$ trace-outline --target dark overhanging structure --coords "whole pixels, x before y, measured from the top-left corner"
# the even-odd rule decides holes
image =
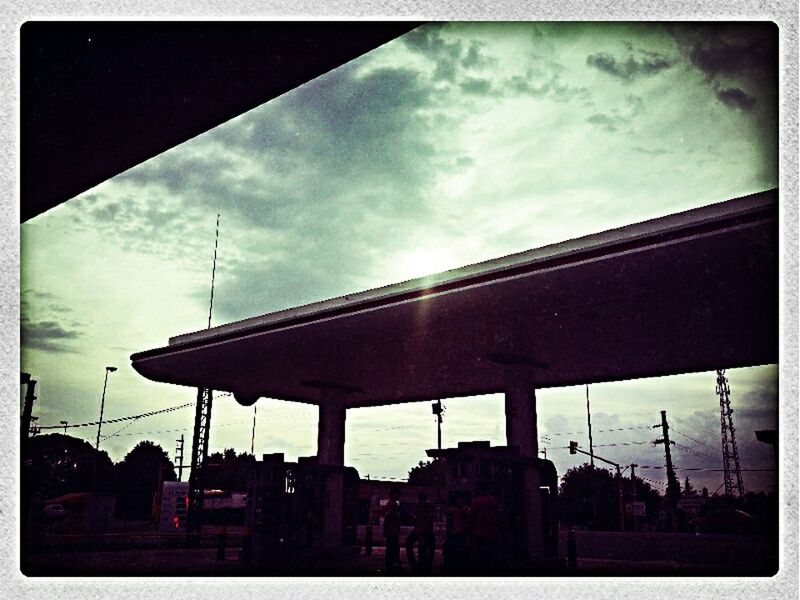
[[[262,396],[319,405],[318,460],[323,465],[342,466],[346,409],[490,393],[504,393],[507,443],[525,456],[538,456],[535,389],[769,364],[778,361],[778,190],[768,191],[468,266],[445,273],[278,312],[171,338],[168,346],[133,354],[133,368],[154,381],[232,392],[241,404],[250,405]],[[524,485],[529,508],[524,520],[531,557],[541,555],[538,475],[530,473]],[[326,540],[336,545],[337,516],[325,516]]]

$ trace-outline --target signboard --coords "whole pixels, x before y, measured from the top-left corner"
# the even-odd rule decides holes
[[[188,502],[189,485],[188,482],[164,482],[162,494],[159,521],[159,531],[165,532],[170,531],[185,531]]]
[[[646,517],[646,511],[645,502],[641,501],[631,501],[626,503],[625,507],[626,511],[626,514],[636,517]]]

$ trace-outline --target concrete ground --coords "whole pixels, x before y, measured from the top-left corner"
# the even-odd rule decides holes
[[[653,575],[768,576],[777,572],[777,540],[766,536],[738,536],[649,533],[581,532],[576,532],[577,567],[569,568],[566,564],[566,533],[561,537],[561,561],[527,573],[558,576],[578,576],[609,575],[626,576]],[[341,575],[346,576],[383,575],[384,547],[375,547],[368,556],[362,547],[326,555],[317,553],[301,556],[269,572],[240,562],[240,547],[226,547],[223,559],[218,558],[218,549],[214,547],[189,548],[181,547],[102,550],[56,549],[51,547],[50,551],[31,552],[23,557],[23,573],[30,576],[127,575],[166,576],[227,575],[233,576],[282,575]],[[441,574],[441,551],[437,549],[433,575]],[[410,575],[404,550],[401,557],[404,567],[402,575]]]

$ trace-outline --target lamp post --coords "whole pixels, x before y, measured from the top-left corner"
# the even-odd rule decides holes
[[[62,420],[58,422],[64,426],[64,433],[66,436],[67,431],[68,421]]]
[[[98,429],[96,443],[96,450],[99,450],[100,435],[101,431],[103,416],[105,395],[107,386],[108,376],[109,372],[114,372],[118,369],[116,367],[108,366],[105,369],[105,374],[103,391],[101,399],[100,417],[98,424]]]

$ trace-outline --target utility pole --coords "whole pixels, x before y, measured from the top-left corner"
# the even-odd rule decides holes
[[[638,500],[638,495],[635,474],[635,469],[640,465],[633,463],[630,465],[631,471],[632,497],[632,501],[634,502]],[[635,514],[635,510],[632,504],[632,518],[634,531],[639,531],[639,517]]]
[[[590,409],[589,392],[589,388],[588,383],[585,387],[586,391],[587,422],[588,427],[589,445],[590,463],[593,468],[594,466],[593,443],[592,433],[591,416]]]
[[[98,428],[96,442],[96,450],[99,450],[99,445],[103,418],[104,408],[104,404],[107,386],[109,372],[110,373],[116,372],[117,368],[112,366],[106,366],[105,369],[105,373],[103,390],[101,400],[100,415],[98,423]]]
[[[182,434],[180,438],[175,441],[179,444],[176,448],[176,461],[178,464],[178,481],[181,482],[182,480],[182,472],[184,468],[183,462],[184,458],[184,435]]]
[[[599,456],[593,456],[592,453],[579,449],[576,441],[569,441],[569,448],[570,454],[580,453],[595,458],[600,461],[604,462],[613,466],[616,468],[616,474],[618,493],[618,507],[620,531],[625,531],[625,521],[624,500],[621,471],[619,464]]]
[[[744,497],[744,489],[735,437],[735,430],[732,419],[733,410],[730,406],[730,389],[724,369],[717,369],[717,377],[716,392],[719,396],[720,404],[721,437],[722,447],[725,496],[733,497],[734,492],[734,476],[736,490],[740,499]]]
[[[22,443],[29,437],[32,417],[33,403],[36,398],[35,393],[35,388],[37,381],[32,379],[29,373],[21,372],[21,384],[27,385],[21,423],[21,434],[20,438]]]
[[[547,459],[547,448],[551,441],[549,436],[542,436],[539,444],[540,448],[539,453],[542,454],[545,460]]]
[[[662,428],[662,437],[653,442],[657,444],[663,443],[665,450],[665,457],[667,472],[667,488],[666,495],[671,515],[672,527],[674,530],[677,526],[677,516],[676,511],[677,507],[677,503],[680,497],[680,486],[677,480],[673,467],[671,456],[670,445],[675,443],[669,439],[669,428],[666,415],[666,410],[661,411],[661,423],[653,426],[653,428]]]
[[[441,400],[437,400],[432,406],[432,413],[437,416],[437,449],[440,450],[442,449],[442,436],[441,425],[442,425],[444,409],[441,403]]]
[[[257,406],[255,404],[254,406],[254,412],[252,432],[251,439],[251,453],[254,457],[255,456],[254,451],[254,444],[256,425]]]

